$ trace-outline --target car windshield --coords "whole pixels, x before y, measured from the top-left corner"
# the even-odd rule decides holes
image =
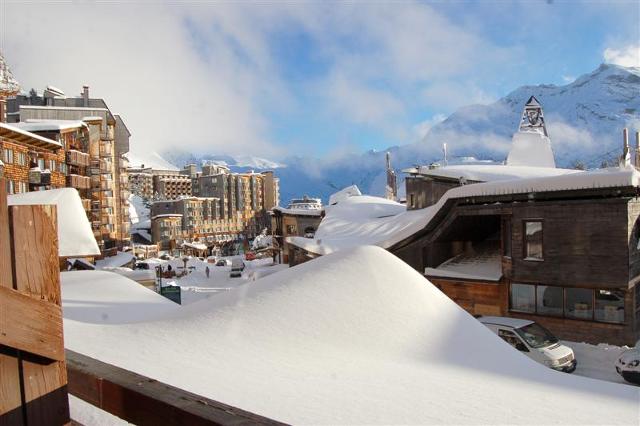
[[[534,348],[541,348],[558,342],[558,339],[546,329],[537,323],[533,323],[531,324],[520,328],[516,328],[515,331],[521,338],[523,338],[528,345]]]

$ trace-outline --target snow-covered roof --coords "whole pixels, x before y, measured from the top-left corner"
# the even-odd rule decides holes
[[[183,217],[183,214],[173,213],[168,213],[166,214],[162,214],[156,215],[151,218],[151,220],[153,220],[161,218],[179,218]],[[144,226],[139,226],[142,227]]]
[[[284,214],[292,215],[307,216],[321,216],[323,209],[312,209],[292,208],[294,209],[289,208],[285,208],[280,206],[277,206],[272,209],[275,211],[279,211]]]
[[[60,142],[35,134],[17,127],[14,124],[0,123],[0,137],[2,137],[13,141],[25,143],[43,148],[52,149],[57,149],[63,147]]]
[[[449,178],[457,180],[463,178],[468,181],[485,182],[520,179],[524,179],[559,176],[569,174],[578,173],[582,173],[581,170],[541,167],[515,166],[494,164],[482,165],[456,165],[440,167],[431,169],[427,166],[422,166],[418,168],[405,169],[403,172],[428,176]]]
[[[535,178],[506,180],[471,184],[453,188],[446,192],[436,204],[423,209],[413,210],[406,210],[406,206],[383,198],[367,196],[352,196],[335,205],[326,207],[326,214],[319,226],[314,239],[299,237],[287,237],[286,241],[309,252],[322,255],[356,246],[369,244],[387,248],[409,237],[426,226],[440,209],[451,199],[476,197],[578,190],[603,188],[636,187],[640,185],[640,174],[633,166],[622,168],[611,168],[592,171]]]
[[[56,205],[57,209],[58,239],[59,256],[66,257],[94,256],[100,254],[100,252],[81,200],[77,190],[72,188],[64,188],[44,191],[37,191],[18,194],[8,196],[8,205]]]
[[[556,372],[520,354],[398,258],[376,247],[361,247],[290,268],[186,306],[179,306],[135,283],[95,278],[97,271],[61,273],[65,340],[66,348],[186,390],[289,424],[580,424],[607,423],[636,424],[638,416],[638,388]]]
[[[360,189],[355,185],[351,185],[331,195],[329,199],[329,204],[334,205],[352,196],[357,196],[362,195]]]
[[[95,271],[75,271],[61,272],[60,277],[64,308],[65,330],[70,321],[80,321],[86,324],[122,324],[161,318],[165,318],[172,313],[178,312],[179,305],[127,278],[114,272],[97,270]],[[65,340],[65,346],[69,347],[69,342]]]
[[[469,256],[465,255],[461,255],[453,258],[443,263],[436,268],[425,268],[425,275],[429,277],[441,277],[490,281],[499,281],[502,276],[502,272],[501,255],[498,253],[494,255],[473,255]]]
[[[206,250],[208,249],[207,245],[203,244],[204,243],[190,242],[185,242],[181,245],[184,247],[187,247],[192,248],[198,250]]]
[[[519,166],[542,167],[555,168],[555,161],[551,146],[550,138],[536,131],[529,131],[527,132],[517,132],[513,135],[512,142],[512,146],[506,161],[507,165]]]
[[[96,267],[100,269],[111,267],[120,267],[130,263],[136,258],[131,252],[123,252],[119,251],[116,255],[107,257],[96,261]]]
[[[25,122],[20,122],[14,123],[11,125],[26,131],[32,132],[37,131],[57,131],[76,128],[84,127],[88,126],[84,122],[77,120],[48,120],[30,119]]]

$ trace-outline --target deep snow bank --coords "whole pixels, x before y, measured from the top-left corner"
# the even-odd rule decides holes
[[[504,343],[403,262],[378,247],[360,247],[329,255],[183,308],[168,319],[116,325],[97,325],[78,316],[68,317],[69,297],[77,297],[64,280],[65,346],[77,351],[214,399],[288,423],[457,423],[526,424],[577,423],[637,423],[639,389],[555,372],[529,360]],[[146,311],[147,298],[137,291],[130,301],[127,293],[120,298],[123,310]],[[113,297],[103,291],[96,298]]]

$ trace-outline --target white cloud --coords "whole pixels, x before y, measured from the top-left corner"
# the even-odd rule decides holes
[[[414,134],[416,135],[416,141],[420,141],[424,140],[430,130],[434,125],[438,124],[446,119],[446,116],[443,114],[436,114],[430,118],[415,125],[413,127]]]
[[[90,84],[92,96],[103,97],[113,111],[122,115],[132,133],[132,145],[158,151],[173,147],[213,152],[273,154],[277,147],[268,140],[269,123],[257,108],[259,97],[269,93],[260,89],[262,79],[267,78],[273,83],[267,87],[277,87],[277,78],[271,72],[264,46],[256,42],[254,36],[237,33],[230,37],[222,28],[216,34],[203,32],[202,46],[197,45],[185,24],[190,19],[193,31],[199,30],[198,9],[181,8],[148,3],[115,5],[75,2],[71,4],[6,4],[3,34],[6,59],[27,90],[32,86],[40,90],[49,84],[62,88],[68,94],[79,93],[83,83]],[[245,61],[244,52],[250,52],[251,61]],[[233,36],[239,44],[229,41]]]
[[[608,63],[629,67],[640,67],[640,44],[635,45],[630,45],[621,49],[607,48],[603,53],[604,61]]]
[[[567,75],[563,75],[562,78],[563,82],[569,84],[575,81],[576,77],[575,76]]]

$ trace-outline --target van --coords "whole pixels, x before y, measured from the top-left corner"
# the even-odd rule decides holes
[[[477,319],[501,338],[528,357],[552,369],[569,373],[575,371],[577,364],[573,350],[565,345],[560,344],[558,339],[544,327],[533,321],[513,318],[481,316]]]
[[[232,260],[230,276],[232,278],[237,278],[242,276],[242,272],[246,266],[241,258],[236,258]]]

